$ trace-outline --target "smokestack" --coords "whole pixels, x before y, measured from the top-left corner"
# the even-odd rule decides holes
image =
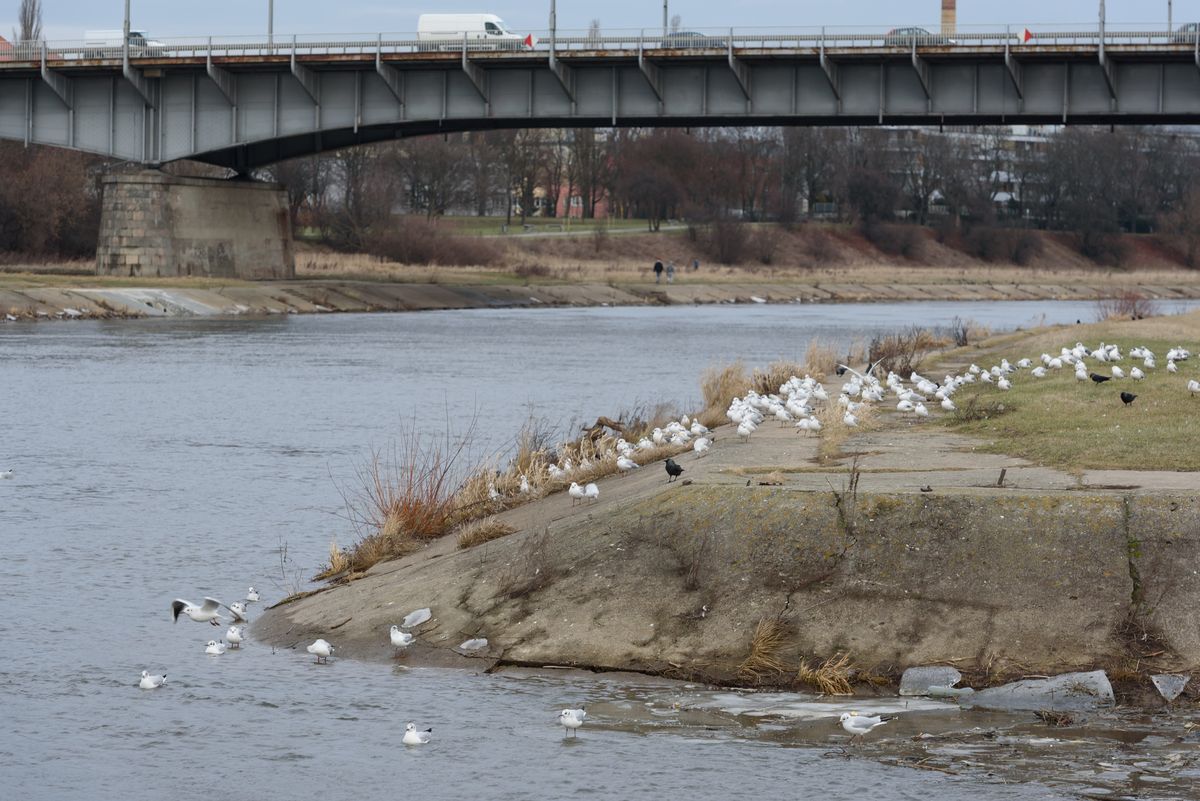
[[[942,0],[941,9],[941,31],[943,35],[953,35],[956,31],[956,0]]]

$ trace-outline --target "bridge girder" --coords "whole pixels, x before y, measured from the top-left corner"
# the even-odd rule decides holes
[[[294,51],[249,61],[208,57],[156,61],[135,59],[126,73],[125,64],[0,66],[0,137],[89,151],[149,164],[191,158],[248,170],[283,158],[364,142],[432,133],[523,127],[1064,123],[1200,124],[1200,52],[1190,44],[1165,52],[1122,52],[1110,46],[1101,64],[1095,48],[1052,54],[1043,49],[1005,45],[982,52],[902,46],[871,54],[814,47],[793,52],[739,50],[726,42],[702,52],[639,51],[598,54],[546,54],[432,53],[419,59],[388,57],[380,49],[351,58],[298,57]]]

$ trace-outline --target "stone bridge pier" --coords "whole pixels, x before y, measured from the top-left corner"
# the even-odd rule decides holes
[[[182,276],[217,277],[259,280],[293,278],[295,273],[293,245],[286,192],[279,185],[243,179],[228,180],[174,176],[157,170],[149,169],[127,174],[107,174],[102,180],[102,214],[96,266],[97,275],[173,277]]]

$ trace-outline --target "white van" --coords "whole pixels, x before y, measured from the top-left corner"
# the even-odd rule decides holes
[[[525,38],[508,30],[503,21],[494,14],[423,14],[419,16],[417,30],[421,49],[454,49],[466,39],[470,48],[515,49],[525,48]]]
[[[101,49],[109,51],[123,48],[123,30],[104,30],[86,31],[84,35],[84,49],[88,51],[87,56],[94,58],[98,58],[104,55]],[[160,55],[164,54],[166,47],[163,43],[150,39],[147,31],[131,29],[129,33],[130,54],[140,57]]]

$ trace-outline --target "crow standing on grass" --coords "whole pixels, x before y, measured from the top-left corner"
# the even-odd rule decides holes
[[[1132,404],[1133,402],[1138,396],[1134,394],[1124,391],[1120,392],[1120,397],[1126,407]]]
[[[1111,377],[1097,374],[1093,372],[1090,375],[1091,380],[1095,383],[1098,384],[1109,381]]]
[[[665,470],[670,477],[668,481],[669,483],[679,477],[685,470],[671,458],[668,458],[665,463]]]

